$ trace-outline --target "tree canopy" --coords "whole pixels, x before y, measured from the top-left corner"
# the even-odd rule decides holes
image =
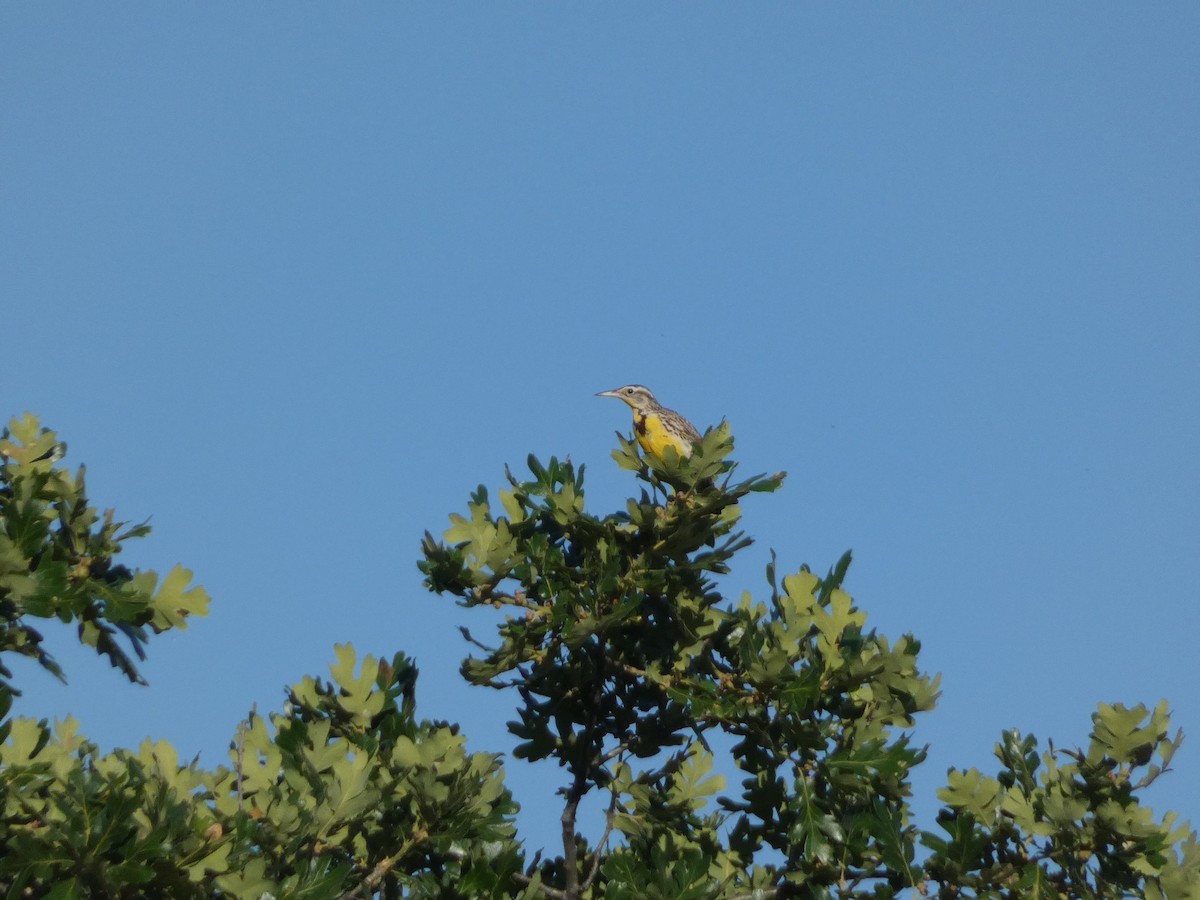
[[[926,756],[915,735],[918,717],[937,705],[939,679],[921,670],[917,638],[881,636],[846,589],[849,552],[820,576],[804,566],[782,571],[771,557],[762,598],[725,596],[721,580],[750,539],[742,529],[742,500],[781,488],[783,473],[738,479],[727,426],[707,432],[689,459],[646,457],[624,437],[613,456],[641,485],[622,509],[601,516],[587,511],[582,465],[528,458],[529,476],[506,475],[495,496],[481,485],[442,535],[426,534],[419,564],[429,590],[464,605],[505,611],[493,634],[467,630],[463,678],[514,702],[512,757],[468,751],[460,725],[416,718],[416,665],[402,652],[381,660],[339,645],[328,678],[305,677],[288,691],[280,712],[251,713],[232,732],[227,763],[209,770],[162,741],[102,754],[70,720],[52,723],[8,716],[14,690],[5,654],[24,654],[61,675],[32,621],[58,618],[132,680],[152,636],[205,613],[209,598],[180,567],[161,578],[114,562],[124,543],[149,533],[90,506],[82,468],[70,474],[59,439],[28,416],[11,422],[0,443],[0,737],[0,885],[8,896],[673,898],[862,897],[1200,897],[1200,847],[1189,825],[1170,812],[1158,818],[1140,800],[1142,790],[1166,771],[1180,742],[1163,701],[1153,708],[1100,704],[1086,748],[1041,747],[1034,736],[1002,731],[993,772],[950,770],[935,823],[917,824],[910,809],[912,771]],[[502,776],[527,759],[557,762],[561,772],[561,844],[533,849],[520,840],[517,804]],[[601,820],[593,832],[579,810],[588,797],[600,798]]]

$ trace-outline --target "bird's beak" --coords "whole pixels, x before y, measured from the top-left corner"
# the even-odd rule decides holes
[[[615,397],[619,398],[619,389],[614,389],[611,390],[599,392],[594,396],[603,397]]]

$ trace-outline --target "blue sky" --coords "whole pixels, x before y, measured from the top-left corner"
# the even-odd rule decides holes
[[[915,731],[932,749],[916,780],[916,809],[932,827],[933,793],[950,766],[994,769],[993,742],[1009,726],[1067,745],[1085,741],[1097,702],[1169,702],[1189,739],[1150,801],[1200,822],[1200,702],[1196,656],[1200,485],[1200,13],[1194,4],[1071,4],[251,4],[7,4],[0,20],[0,394],[3,418],[31,409],[66,439],[99,504],[156,529],[130,555],[143,568],[187,564],[215,598],[210,617],[153,643],[142,690],[54,635],[69,687],[22,666],[20,713],[80,718],[83,732],[109,748],[155,736],[216,765],[245,711],[279,709],[284,685],[327,668],[335,641],[378,655],[403,650],[418,658],[420,714],[460,722],[476,749],[507,750],[514,698],[466,687],[456,669],[467,650],[455,626],[483,622],[423,590],[415,562],[423,530],[441,531],[478,482],[496,485],[531,452],[587,464],[591,512],[613,511],[636,484],[608,458],[627,411],[594,392],[638,380],[702,427],[729,418],[745,473],[787,469],[785,490],[747,502],[745,524],[757,541],[728,583],[759,592],[769,547],[787,570],[806,562],[822,572],[851,546],[857,556],[847,585],[880,632],[921,637],[925,669],[943,674],[943,702]],[[530,846],[554,845],[558,772],[514,762],[508,772]]]

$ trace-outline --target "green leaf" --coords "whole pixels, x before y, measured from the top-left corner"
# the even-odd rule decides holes
[[[23,717],[19,717],[10,721],[10,729],[7,742],[0,748],[0,756],[5,766],[17,766],[31,763],[38,754],[45,746],[51,735],[45,721],[39,721]]]
[[[70,878],[63,880],[57,881],[52,888],[45,896],[47,900],[77,900],[84,896],[77,878]]]
[[[1094,729],[1092,735],[1093,742],[1088,758],[1095,762],[1104,754],[1119,762],[1141,766],[1148,763],[1158,743],[1166,738],[1169,722],[1169,715],[1166,702],[1162,700],[1151,715],[1144,705],[1129,708],[1119,704],[1102,704],[1092,718]]]
[[[954,809],[970,813],[977,821],[993,821],[1001,798],[1001,785],[996,779],[984,775],[975,769],[963,771],[952,769],[948,773],[948,785],[937,792],[939,799]]]
[[[183,629],[187,627],[187,617],[193,615],[203,616],[207,614],[210,598],[206,591],[200,586],[187,587],[192,582],[193,572],[177,564],[170,571],[152,596],[151,604],[153,611],[152,625],[160,632],[173,627]],[[148,593],[152,592],[158,576],[151,572],[135,575],[135,584]]]

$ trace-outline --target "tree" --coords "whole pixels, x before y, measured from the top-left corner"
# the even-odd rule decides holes
[[[230,765],[207,771],[194,762],[181,765],[175,749],[164,741],[106,754],[77,734],[76,723],[6,719],[13,689],[0,685],[5,743],[0,748],[0,886],[8,897],[231,897],[450,896],[503,896],[519,861],[512,822],[515,805],[504,788],[497,756],[467,753],[456,726],[415,720],[416,668],[402,653],[387,663],[338,646],[332,682],[306,677],[289,691],[285,710],[265,720],[252,712],[231,741]],[[209,600],[201,588],[186,588],[191,574],[177,568],[159,585],[155,574],[132,572],[112,562],[126,540],[149,534],[146,525],[126,528],[88,505],[82,469],[73,476],[57,465],[65,451],[57,437],[28,416],[12,422],[0,442],[0,520],[0,601],[5,627],[0,652],[32,656],[60,675],[57,665],[40,650],[41,635],[26,622],[29,617],[75,620],[84,639],[137,681],[132,661],[116,640],[122,633],[139,656],[149,633],[182,626],[189,615],[204,614]]]
[[[1171,813],[1156,821],[1137,793],[1165,771],[1182,737],[1171,733],[1166,708],[1100,706],[1086,750],[1039,749],[1034,738],[1006,731],[997,746],[997,774],[951,771],[934,830],[922,831],[909,815],[910,773],[926,754],[913,740],[915,717],[936,705],[938,681],[918,669],[919,642],[909,634],[893,641],[867,628],[867,617],[844,589],[849,553],[821,577],[804,567],[782,577],[769,565],[766,600],[725,598],[718,581],[749,540],[739,529],[743,497],[778,490],[783,474],[733,480],[732,439],[724,426],[707,434],[689,459],[644,457],[624,438],[614,456],[646,486],[621,511],[600,517],[585,511],[583,467],[530,457],[528,480],[508,475],[495,507],[482,486],[441,539],[426,535],[420,565],[429,588],[467,605],[508,610],[493,639],[464,634],[477,651],[461,665],[468,682],[515,696],[515,759],[556,761],[562,770],[562,847],[527,857],[517,839],[514,800],[503,786],[500,757],[466,753],[457,726],[415,719],[416,668],[400,653],[386,663],[339,646],[330,682],[308,677],[290,690],[283,713],[246,718],[231,742],[230,765],[210,771],[180,762],[164,742],[102,756],[67,724],[14,720],[0,755],[4,807],[0,825],[0,883],[10,895],[237,897],[890,897],[909,892],[946,897],[1190,897],[1200,895],[1200,851],[1194,834]],[[46,547],[58,539],[63,508],[87,507],[80,478],[70,496],[45,487],[67,478],[40,446],[54,440],[28,419],[11,427],[0,495],[9,543],[30,518],[50,522]],[[34,553],[19,571],[1,556],[0,596],[12,634],[51,608],[20,580],[41,567]],[[107,588],[84,583],[67,618],[155,628],[153,593],[138,613],[122,618],[109,610]],[[578,811],[589,794],[603,797],[604,818],[590,835]],[[731,792],[713,766],[716,752],[729,755],[742,783]],[[108,560],[130,534],[113,532],[98,558]]]
[[[909,815],[909,771],[925,757],[909,736],[915,715],[934,708],[938,682],[917,669],[918,641],[908,634],[893,642],[866,627],[866,617],[843,588],[849,553],[821,579],[806,568],[778,580],[774,561],[768,569],[769,602],[727,602],[714,581],[749,540],[737,529],[740,500],[750,492],[777,490],[783,475],[733,481],[732,441],[725,426],[706,435],[690,458],[646,459],[625,439],[614,456],[650,487],[621,512],[598,519],[584,511],[582,466],[529,459],[532,481],[509,478],[496,515],[482,486],[440,543],[427,536],[422,567],[430,587],[469,604],[514,607],[496,646],[462,665],[471,683],[518,692],[517,757],[556,760],[564,767],[563,853],[534,873],[551,896],[576,897],[600,890],[611,897],[887,896],[906,888],[946,896],[1188,896],[1195,891],[1200,864],[1194,835],[1170,816],[1157,824],[1135,795],[1164,771],[1182,737],[1170,735],[1167,708],[1100,706],[1088,750],[1038,753],[1035,739],[1007,732],[996,749],[1001,768],[994,778],[975,771],[951,772],[936,832],[920,832]],[[703,736],[714,730],[734,736],[733,760],[744,777],[739,794],[725,796]],[[591,844],[575,831],[577,804],[591,790],[609,793],[608,829]],[[622,839],[608,850],[609,829]]]

